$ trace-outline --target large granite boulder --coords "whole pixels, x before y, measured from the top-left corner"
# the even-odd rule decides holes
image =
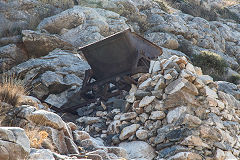
[[[0,133],[1,137],[0,144],[0,159],[9,159],[13,160],[24,159],[29,155],[30,151],[30,142],[24,130],[24,129],[17,127],[0,127]]]
[[[28,55],[33,58],[35,58],[47,55],[50,52],[57,48],[62,49],[64,49],[73,50],[73,46],[67,42],[63,40],[57,35],[51,35],[46,33],[42,33],[35,31],[27,30],[23,30],[22,33],[23,37],[22,39],[27,51],[28,51]]]

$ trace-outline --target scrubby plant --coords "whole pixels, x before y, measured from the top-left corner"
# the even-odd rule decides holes
[[[213,52],[207,51],[202,51],[201,54],[195,55],[193,57],[193,61],[194,65],[198,66],[202,68],[204,74],[208,74],[212,76],[215,80],[222,80],[223,77],[222,77],[225,72],[225,71],[228,66],[226,62],[222,57],[217,54]]]
[[[0,102],[3,102],[11,105],[15,107],[16,106],[18,105],[21,99],[21,96],[26,95],[26,87],[25,89],[23,81],[19,79],[15,76],[11,75],[12,76],[2,76],[2,79],[0,83]]]
[[[39,148],[43,142],[45,138],[46,139],[48,137],[48,133],[45,131],[42,131],[38,132],[38,136],[40,137],[33,136],[29,136],[32,138],[30,138],[31,146],[36,147],[34,148]]]
[[[222,18],[227,19],[232,19],[236,21],[238,23],[240,23],[240,19],[238,15],[236,13],[232,12],[227,8],[225,7],[220,7],[222,8],[218,7],[220,8],[215,8],[216,12],[221,15]]]
[[[230,82],[236,84],[240,84],[240,75],[238,74],[234,75],[233,75],[227,80]]]
[[[187,0],[167,0],[168,5],[172,7],[180,10],[184,13],[189,14],[195,17],[201,17],[207,20],[213,21],[218,19],[217,18],[218,16],[214,10],[209,10],[205,8],[205,7],[200,4],[196,3],[195,1]]]
[[[5,75],[1,77],[0,84],[0,124],[1,124],[3,119],[5,118],[7,113],[11,112],[13,109],[19,105],[20,105],[21,97],[24,95],[26,95],[26,91],[22,81],[17,78],[15,78],[17,77],[12,75],[10,76],[5,76]]]
[[[30,141],[30,144],[31,148],[35,148],[37,149],[41,148],[50,149],[52,151],[56,150],[55,149],[55,147],[53,146],[51,141],[48,136],[50,135],[46,132],[46,131],[35,128],[36,129],[30,130],[26,129],[25,132],[26,130],[26,135],[27,135]]]
[[[168,13],[170,13],[170,9],[169,9],[168,5],[165,0],[153,0],[157,3],[158,3],[162,10]]]

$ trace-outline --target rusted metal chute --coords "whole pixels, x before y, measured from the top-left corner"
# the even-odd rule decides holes
[[[61,107],[64,111],[73,113],[76,112],[76,109],[88,104],[94,102],[98,99],[105,100],[110,97],[118,95],[121,90],[129,90],[132,83],[137,83],[131,76],[137,73],[143,73],[148,72],[150,60],[156,58],[162,54],[162,49],[156,45],[137,34],[133,32],[129,29],[115,34],[95,43],[90,44],[79,49],[79,52],[82,52],[92,69],[85,71],[85,76],[81,90],[77,93],[73,95],[65,105]]]

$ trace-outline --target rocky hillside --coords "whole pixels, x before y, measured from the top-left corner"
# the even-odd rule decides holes
[[[240,159],[240,53],[240,4],[238,0],[145,0],[0,0],[0,72],[1,76],[0,93],[0,159],[18,160],[23,159],[77,159],[114,160],[118,159],[169,160],[190,159],[225,160]],[[60,108],[65,104],[74,93],[78,92],[82,85],[85,70],[90,68],[84,57],[76,49],[128,28],[131,29],[162,48],[164,53],[150,63],[149,73],[135,75],[138,85],[132,85],[130,92],[125,92],[102,103],[92,103],[77,110],[78,115],[71,115],[54,112],[47,104]]]

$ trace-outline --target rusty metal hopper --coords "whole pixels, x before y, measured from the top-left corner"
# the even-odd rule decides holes
[[[93,71],[94,79],[100,80],[111,77],[118,74],[128,72],[133,72],[136,68],[137,62],[140,58],[140,57],[144,56],[149,59],[155,58],[162,53],[162,49],[149,41],[133,32],[129,29],[122,32],[120,32],[104,39],[95,43],[86,46],[79,49],[81,51],[82,51]]]
[[[70,98],[68,102],[64,106],[60,107],[65,111],[74,113],[76,109],[93,102],[99,99],[105,100],[110,97],[114,96],[120,93],[114,91],[129,90],[132,83],[137,83],[131,76],[136,73],[143,72],[147,72],[149,67],[150,60],[156,58],[162,54],[162,49],[156,45],[137,34],[133,32],[129,29],[122,32],[117,33],[102,40],[95,43],[90,44],[79,49],[84,55],[91,68],[90,70],[85,71],[85,76],[81,90]]]

